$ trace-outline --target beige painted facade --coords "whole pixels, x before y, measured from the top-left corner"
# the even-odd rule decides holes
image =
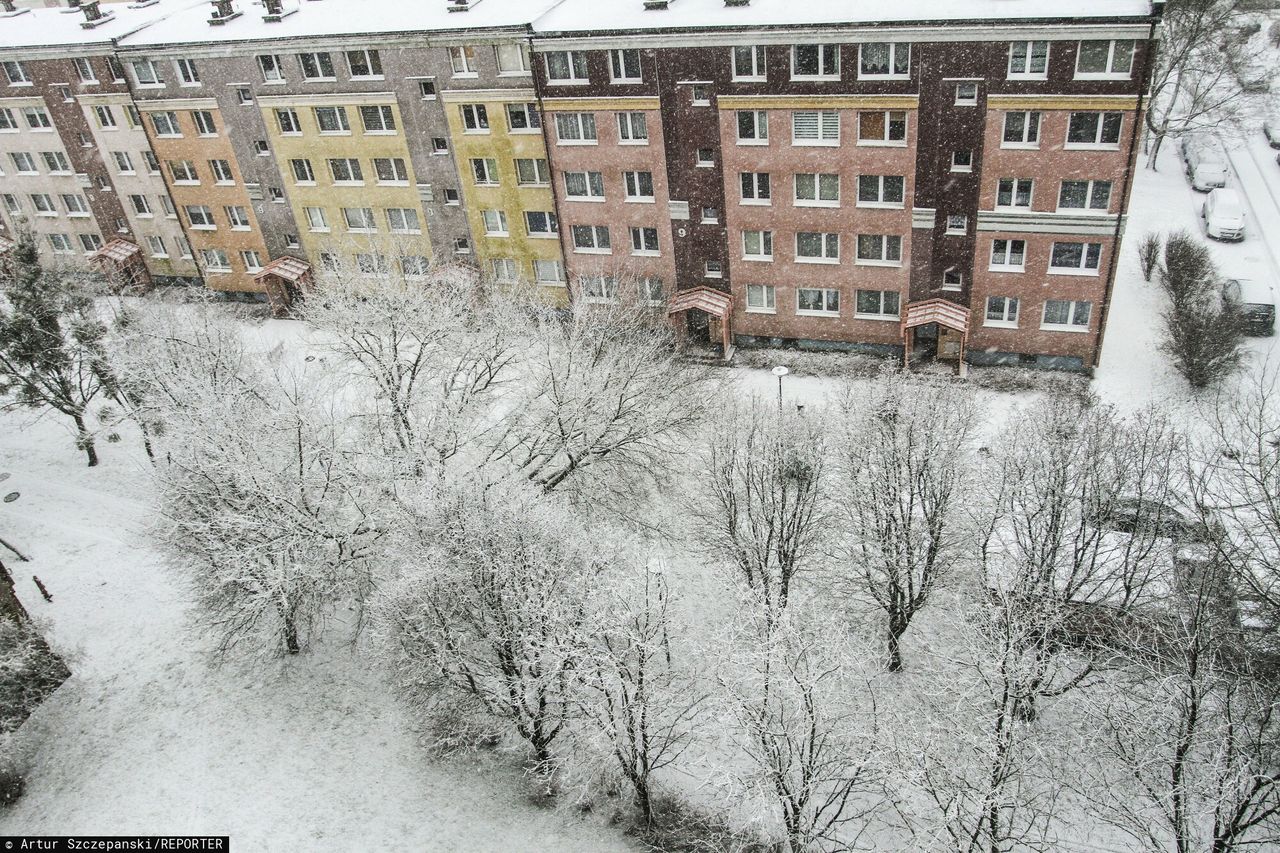
[[[228,130],[214,98],[138,101],[151,147],[160,161],[162,173],[207,286],[215,291],[262,292],[254,276],[270,261],[242,174],[227,136]],[[205,113],[213,120],[212,133],[201,133],[196,124],[195,113]],[[229,170],[230,178],[219,180],[215,175],[215,161]],[[207,212],[209,222],[193,218],[199,210]]]

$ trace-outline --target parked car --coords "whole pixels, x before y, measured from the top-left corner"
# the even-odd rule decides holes
[[[1202,212],[1207,235],[1211,238],[1227,241],[1242,241],[1245,235],[1245,212],[1243,199],[1235,189],[1225,188],[1212,189],[1203,205]]]
[[[1229,172],[1227,155],[1220,141],[1212,135],[1203,133],[1184,137],[1181,142],[1181,147],[1186,173],[1194,189],[1205,192],[1226,186]]]
[[[1238,311],[1250,333],[1270,336],[1274,334],[1274,326],[1276,313],[1275,296],[1273,289],[1269,283],[1253,279],[1229,279],[1224,282],[1222,288],[1222,300],[1224,304]]]
[[[1263,132],[1269,144],[1273,148],[1280,149],[1280,116],[1276,116],[1267,119],[1263,125]]]

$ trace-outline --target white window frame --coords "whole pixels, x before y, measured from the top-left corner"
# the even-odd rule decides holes
[[[1108,214],[1114,190],[1114,182],[1107,180],[1064,180],[1060,182],[1056,211],[1061,212],[1071,212],[1081,214],[1104,215]],[[1063,195],[1067,184],[1085,184],[1086,205],[1080,207],[1070,207],[1062,205]],[[1101,185],[1107,185],[1107,204],[1101,207],[1093,206],[1096,192]]]
[[[647,117],[643,111],[627,111],[614,114],[618,124],[620,145],[649,145],[649,139]]]
[[[767,82],[767,48],[763,45],[745,45],[730,47],[730,59],[732,80],[736,82]],[[744,73],[738,62],[739,52],[746,52],[750,59],[750,66],[749,73]]]
[[[303,208],[309,231],[315,233],[329,233],[331,229],[325,209],[321,207],[307,206]]]
[[[399,125],[396,120],[394,108],[386,103],[376,105],[362,105],[357,108],[361,119],[363,135],[393,135],[397,133]],[[377,122],[372,124],[370,120],[373,115],[377,115]]]
[[[258,68],[266,85],[280,85],[286,82],[280,57],[274,54],[263,54],[256,57]]]
[[[468,103],[459,105],[459,111],[463,126],[464,134],[490,134],[491,130],[487,113],[487,107],[483,104]]]
[[[745,229],[741,232],[742,254],[742,260],[746,262],[774,262],[773,230],[764,229]],[[752,241],[756,243],[760,251],[752,253],[751,246]]]
[[[841,308],[840,304],[842,300],[839,290],[835,288],[811,287],[796,287],[796,315],[801,316],[834,317],[839,316]],[[822,294],[822,308],[818,309],[801,307],[801,294],[808,291],[816,291]]]
[[[592,171],[574,171],[562,172],[566,200],[579,202],[602,202],[606,201],[603,173]],[[571,186],[571,182],[577,182],[579,179],[585,191],[580,193],[574,191]]]
[[[193,60],[189,58],[179,58],[174,60],[174,65],[179,81],[180,88],[187,88],[200,87],[202,84],[199,73],[198,68]]]
[[[640,49],[630,48],[632,49],[610,49],[609,54],[610,79],[613,84],[634,84],[643,83],[643,55]],[[635,77],[629,74],[626,59],[633,54],[636,61]]]
[[[855,238],[855,247],[854,264],[862,266],[901,267],[903,263],[903,241],[901,235],[889,234],[858,234]],[[863,240],[878,240],[879,253],[877,257],[862,258]],[[896,258],[889,256],[895,253],[889,250],[896,247]]]
[[[372,158],[375,180],[378,185],[391,186],[408,186],[410,181],[407,163],[404,158],[396,157]],[[384,178],[380,164],[387,164],[391,177]]]
[[[961,214],[953,214],[946,217],[945,230],[946,235],[956,236],[968,234],[969,216]]]
[[[791,119],[792,146],[799,147],[819,146],[830,147],[838,147],[840,143],[841,130],[840,114],[838,110],[797,110],[792,112]],[[806,123],[810,115],[814,116],[816,121],[815,128],[817,135],[813,137],[805,136],[799,136],[797,123],[804,115]]]
[[[504,210],[490,208],[480,210],[485,236],[495,236],[506,237],[510,235],[508,221]]]
[[[296,185],[311,186],[317,185],[313,165],[309,158],[291,158],[289,161],[289,169]]]
[[[213,216],[212,209],[206,205],[185,205],[184,209],[189,227],[194,230],[201,230],[212,231],[217,229],[216,221]],[[199,213],[198,221],[194,213]]]
[[[1043,80],[1047,79],[1052,47],[1051,42],[1043,40],[1017,40],[1009,42],[1008,57],[1006,68],[1006,79],[1013,80]],[[1036,63],[1035,51],[1037,45],[1044,45],[1043,69],[1039,70],[1034,70]],[[1025,54],[1021,59],[1021,67],[1017,68],[1014,63],[1018,61],[1014,54],[1020,47]]]
[[[776,286],[761,284],[747,284],[746,289],[746,313],[776,314]]]
[[[901,292],[893,290],[883,290],[875,288],[856,288],[853,295],[854,300],[853,305],[855,319],[864,319],[884,321],[898,321],[901,315]],[[859,307],[859,296],[863,293],[878,293],[878,310],[874,312],[862,312]],[[897,310],[893,313],[888,313],[886,309],[887,297],[891,293],[897,300]]]
[[[550,172],[548,160],[544,158],[515,158],[515,168],[518,186],[548,186],[550,182]],[[526,181],[521,174],[521,162],[532,163],[532,181]]]
[[[999,295],[988,295],[984,304],[983,325],[988,327],[1003,328],[1017,328],[1021,303],[1018,297]],[[996,313],[1000,316],[992,318],[994,300],[1000,300]]]
[[[218,158],[209,160],[210,171],[214,178],[214,184],[218,186],[230,186],[235,184],[234,174],[229,160]]]
[[[524,215],[526,235],[532,239],[559,239],[560,231],[558,217],[554,211],[525,211]],[[533,228],[531,217],[542,217],[549,227],[545,230]]]
[[[336,158],[326,158],[332,183],[336,186],[363,186],[365,182],[361,163],[358,158],[340,157]],[[340,178],[336,164],[344,164],[348,177]]]
[[[1137,52],[1137,41],[1132,39],[1100,39],[1096,40],[1082,40],[1077,43],[1077,60],[1073,77],[1078,80],[1127,80],[1131,79]],[[1106,69],[1102,71],[1081,71],[1080,66],[1086,44],[1100,44],[1107,43],[1107,52]],[[1117,45],[1122,44],[1128,44],[1128,68],[1123,71],[1116,71]]]
[[[740,204],[750,206],[772,206],[772,187],[771,172],[740,172],[739,178]]]
[[[91,61],[88,57],[74,57],[73,60],[77,73],[80,82],[87,85],[91,85],[99,83]]]
[[[252,230],[247,208],[240,205],[228,205],[224,207],[224,211],[232,231],[247,231]]]
[[[1054,275],[1071,275],[1096,277],[1101,275],[1103,244],[1099,242],[1064,240],[1051,243],[1048,267],[1048,273]],[[1067,267],[1054,265],[1057,246],[1078,245],[1082,247],[1079,265]],[[1091,253],[1095,259],[1094,265],[1089,265]],[[1097,247],[1095,251],[1092,247]]]
[[[331,53],[327,51],[305,51],[297,53],[297,58],[303,83],[318,82],[331,82],[336,81],[336,70],[333,63]],[[308,75],[308,64],[313,64],[317,75]]]
[[[575,253],[586,254],[612,254],[611,236],[608,225],[597,225],[575,224],[570,229],[572,247]],[[583,229],[589,232],[591,239],[589,245],[579,245],[578,236],[584,233]]]
[[[209,110],[193,110],[191,113],[192,121],[197,130],[197,136],[205,138],[209,138],[218,136],[216,122],[213,116],[213,112]]]
[[[514,102],[505,104],[504,113],[506,118],[509,134],[540,134],[542,130],[542,118],[541,113],[536,102]],[[524,126],[520,127],[512,120],[513,116],[523,116]]]
[[[840,44],[820,43],[796,43],[791,46],[790,53],[790,59],[791,81],[836,81],[840,79],[841,70],[840,65]],[[797,73],[797,64],[798,52],[801,48],[817,48],[817,74]],[[834,67],[827,61],[834,58]]]
[[[837,173],[794,173],[793,178],[793,207],[816,207],[837,208],[841,206],[842,186],[841,175]],[[835,178],[835,189],[834,198],[823,198],[824,187],[823,179]],[[813,198],[801,198],[801,183],[808,183],[808,179],[812,179]],[[827,181],[828,191],[831,183]]]
[[[594,112],[584,111],[582,112],[559,112],[555,114],[557,145],[571,146],[598,145],[598,126]],[[570,123],[577,128],[578,137],[566,137],[563,132],[569,127]],[[588,124],[590,132],[588,136]]]
[[[1040,148],[1040,144],[1043,115],[1041,110],[1012,110],[1004,112],[1001,127],[1001,149],[1015,149],[1036,150]],[[1015,115],[1022,116],[1022,128],[1018,139],[1010,140],[1010,118]]]
[[[571,85],[580,86],[589,84],[589,66],[586,51],[560,50],[544,52],[544,67],[548,85]],[[554,77],[552,69],[552,56],[557,57],[563,57],[568,77]]]
[[[858,80],[905,80],[910,78],[911,54],[911,42],[869,42],[859,44],[858,67]],[[868,73],[863,71],[863,53],[868,45],[885,45],[889,51],[889,71],[885,73]],[[899,65],[899,54],[905,49],[907,71],[900,71],[896,70]]]
[[[735,110],[736,138],[737,144],[741,146],[765,146],[769,145],[768,128],[768,112],[764,110]],[[747,128],[749,135],[744,136],[744,119],[746,119]]]
[[[634,256],[641,256],[656,257],[661,255],[660,247],[659,228],[647,226],[630,226],[630,234],[632,249],[630,253]],[[652,244],[653,248],[648,248]]]
[[[989,270],[996,272],[1024,272],[1026,265],[1027,247],[1025,239],[1017,238],[993,238],[991,246],[989,265]],[[1011,259],[1016,255],[1020,255],[1021,263],[1012,263]],[[1021,253],[1015,253],[1014,244],[1021,244]]]
[[[495,65],[499,77],[531,76],[532,72],[532,64],[529,46],[524,43],[508,43],[494,45]],[[504,49],[509,51],[511,47],[515,49],[518,60],[517,68],[506,67],[503,56]]]
[[[998,178],[994,204],[994,210],[1019,210],[1028,211],[1032,209],[1034,202],[1035,180],[1031,178]],[[1010,200],[1008,204],[1001,204],[1001,198],[1006,184],[1010,184],[1009,190]],[[1026,203],[1022,204],[1018,202],[1024,185],[1026,185]]]
[[[389,232],[395,234],[422,234],[421,220],[416,209],[411,207],[395,207],[385,209]],[[505,214],[503,213],[503,222],[505,225]],[[506,236],[505,231],[502,236]]]
[[[344,51],[344,59],[347,65],[350,79],[355,80],[385,80],[380,54],[378,49],[365,49],[349,49]],[[352,59],[353,55],[363,57],[364,66],[368,69],[368,73],[357,74]]]
[[[1046,299],[1042,307],[1040,330],[1061,331],[1079,333],[1088,333],[1093,319],[1093,302],[1085,300]],[[1066,303],[1070,306],[1068,310],[1068,324],[1049,323],[1046,318],[1050,303]],[[1085,306],[1085,323],[1081,324],[1075,322],[1081,312],[1081,306]]]
[[[1124,137],[1125,115],[1124,111],[1110,110],[1101,111],[1095,110],[1077,110],[1069,113],[1064,146],[1064,150],[1119,150]],[[1071,142],[1071,126],[1076,115],[1092,115],[1097,117],[1097,124],[1093,142]],[[1108,116],[1119,116],[1119,122],[1115,142],[1102,141],[1106,127]]]
[[[533,263],[534,277],[535,282],[544,286],[565,286],[566,279],[563,262],[558,260],[542,259],[535,259]],[[544,275],[549,264],[554,274],[550,279]]]
[[[975,80],[964,80],[955,82],[955,95],[954,106],[977,106],[979,97],[979,82]]]
[[[377,233],[376,219],[372,208],[364,207],[341,207],[344,224],[349,233]],[[353,217],[353,213],[359,214]]]
[[[794,258],[796,263],[834,265],[840,264],[840,234],[836,232],[818,232],[796,231],[794,239]],[[816,256],[810,255],[801,255],[800,246],[801,237],[806,235],[815,235],[820,238],[821,248],[821,254]],[[829,254],[832,244],[835,248],[834,254]]]
[[[652,172],[645,170],[629,170],[623,172],[624,194],[624,201],[630,203],[654,203],[656,192]],[[648,175],[649,194],[642,193],[642,175]]]
[[[909,131],[910,112],[906,110],[859,110],[857,114],[857,135],[856,144],[860,146],[875,147],[906,147],[908,143]],[[864,138],[862,131],[862,123],[864,115],[878,113],[882,116],[884,124],[883,136],[875,138]],[[896,114],[900,114],[902,118],[903,131],[901,140],[891,138],[892,118]]]
[[[906,177],[898,175],[883,175],[861,174],[858,178],[857,185],[856,206],[868,208],[891,209],[903,209],[905,205],[905,199],[907,194],[906,185]],[[891,178],[896,178],[901,182],[902,190],[902,201],[885,201],[887,180]],[[876,179],[877,197],[875,201],[862,199],[863,180],[872,178]]]

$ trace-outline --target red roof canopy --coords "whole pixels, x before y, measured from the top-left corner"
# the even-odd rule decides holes
[[[90,257],[90,261],[109,260],[121,264],[140,252],[140,247],[132,242],[117,238],[93,253]]]
[[[728,318],[731,312],[732,300],[729,295],[710,287],[703,285],[694,288],[678,291],[668,303],[668,314],[676,314],[693,308],[697,308],[720,318]]]
[[[255,281],[260,281],[269,276],[274,276],[297,284],[303,282],[309,275],[311,271],[310,263],[289,256],[285,256],[272,261],[253,277]]]
[[[963,333],[967,333],[969,317],[968,310],[963,306],[942,298],[937,298],[909,304],[902,322],[903,329],[934,323],[939,324]]]

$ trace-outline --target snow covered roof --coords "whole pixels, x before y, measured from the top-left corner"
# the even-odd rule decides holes
[[[1115,19],[1147,17],[1151,11],[1151,0],[1075,0],[1067,5],[1059,0],[881,0],[877,2],[850,0],[751,0],[745,5],[727,6],[724,0],[669,0],[666,8],[646,8],[645,0],[565,0],[533,23],[537,33],[559,33],[667,29],[739,28],[782,26],[980,21],[998,23],[1025,21],[1044,22],[1083,19]]]
[[[218,26],[209,25],[211,6],[209,2],[171,14],[121,41],[122,47],[131,47],[328,37],[333,36],[487,29],[527,25],[554,4],[557,0],[472,0],[465,11],[450,10],[458,4],[448,0],[284,0],[285,17],[269,23],[263,20],[264,8],[259,0],[235,0],[235,9],[243,14]]]
[[[72,9],[65,6],[36,8],[17,14],[0,17],[0,50],[54,48],[79,46],[108,48],[113,40],[144,27],[149,23],[170,14],[198,6],[207,18],[210,5],[206,0],[161,0],[148,6],[131,3],[109,3],[100,7],[102,14],[109,19],[91,28],[83,27],[87,16],[79,9]]]

